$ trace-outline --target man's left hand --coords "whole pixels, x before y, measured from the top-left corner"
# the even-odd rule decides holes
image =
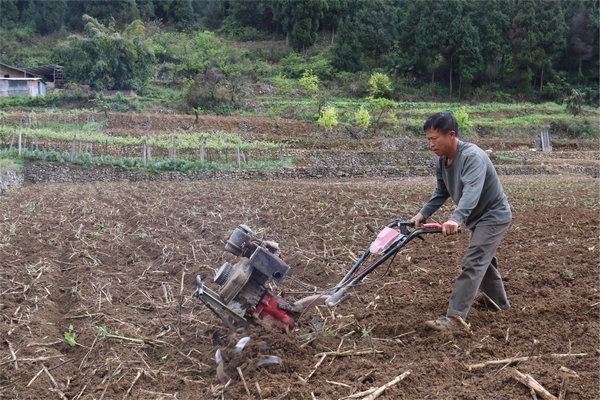
[[[460,226],[458,223],[452,220],[447,220],[442,226],[442,232],[444,236],[448,236],[453,235],[458,233],[458,230]]]

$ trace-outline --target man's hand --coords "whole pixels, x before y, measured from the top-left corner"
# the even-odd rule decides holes
[[[447,220],[442,226],[442,232],[444,236],[448,236],[453,235],[458,233],[458,230],[460,226],[458,223],[452,220]]]
[[[417,228],[421,226],[421,224],[425,222],[426,219],[420,212],[413,217],[412,217],[410,221],[414,221],[415,223],[415,227],[417,227]]]

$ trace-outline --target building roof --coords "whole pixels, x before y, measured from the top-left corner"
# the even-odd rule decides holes
[[[34,67],[30,67],[23,69],[28,73],[30,73],[35,75],[48,76],[52,76],[56,73],[57,75],[62,70],[62,66],[61,66],[57,64],[50,64],[46,65],[43,65]]]
[[[0,77],[0,80],[11,81],[27,81],[38,80],[42,80],[42,78],[37,77],[33,77],[15,78],[4,78]]]

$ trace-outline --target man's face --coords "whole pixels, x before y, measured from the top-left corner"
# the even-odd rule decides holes
[[[429,143],[431,150],[438,156],[447,156],[451,155],[454,148],[454,140],[456,136],[455,131],[450,131],[445,134],[439,131],[434,129],[426,130],[426,137]]]

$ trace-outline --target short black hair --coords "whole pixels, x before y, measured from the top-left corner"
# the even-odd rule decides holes
[[[448,132],[453,131],[456,133],[456,137],[459,137],[459,131],[458,124],[456,118],[452,114],[444,112],[440,112],[430,116],[426,121],[424,125],[424,132],[433,129],[441,132],[446,135]]]

